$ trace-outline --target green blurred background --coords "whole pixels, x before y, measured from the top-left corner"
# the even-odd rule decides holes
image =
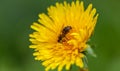
[[[47,13],[46,8],[52,4],[52,5],[55,4],[56,1],[60,2],[61,1],[62,2],[63,0],[0,0],[0,71],[44,71],[44,68],[41,66],[39,61],[35,61],[33,56],[32,55],[32,54],[34,51],[28,47],[30,44],[28,35],[33,31],[30,28],[30,24],[31,26],[32,22],[37,21],[38,17],[38,14],[43,12]],[[90,57],[88,58],[89,62],[89,67],[90,71],[120,71],[120,0],[84,0],[85,6],[86,6],[90,3],[92,3],[95,8],[96,8],[100,15],[96,26],[94,35],[92,39],[92,43],[96,45],[96,48],[94,49],[97,55],[97,58]],[[70,1],[72,0],[68,0],[66,1]]]

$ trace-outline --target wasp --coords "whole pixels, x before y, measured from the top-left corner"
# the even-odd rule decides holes
[[[62,32],[58,38],[58,42],[62,42],[61,41],[72,28],[71,26],[67,26],[63,28]]]

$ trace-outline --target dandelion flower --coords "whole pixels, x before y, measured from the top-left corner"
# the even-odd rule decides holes
[[[35,60],[39,60],[42,61],[42,65],[45,66],[45,71],[50,71],[48,70],[58,68],[58,71],[62,71],[62,70],[64,66],[66,70],[70,70],[70,67],[74,64],[79,67],[83,69],[84,65],[82,58],[86,57],[85,56],[85,54],[83,53],[88,47],[88,46],[87,42],[93,32],[98,16],[98,14],[96,14],[96,9],[94,8],[92,8],[92,4],[88,4],[90,5],[84,11],[84,7],[83,2],[81,2],[79,0],[75,1],[70,2],[72,3],[68,3],[65,1],[62,3],[56,3],[56,5],[55,6],[51,6],[47,8],[48,13],[46,15],[45,13],[39,14],[39,17],[38,22],[34,22],[32,26],[30,27],[36,31],[31,34],[30,35],[30,40],[32,43],[33,44],[29,47],[35,49],[35,52],[32,54],[35,56]]]

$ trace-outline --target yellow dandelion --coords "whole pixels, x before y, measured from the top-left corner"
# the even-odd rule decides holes
[[[42,61],[42,65],[45,66],[45,71],[50,71],[48,70],[58,68],[58,71],[61,71],[64,66],[66,70],[70,70],[71,65],[75,64],[75,65],[80,67],[81,68],[85,67],[82,59],[83,57],[84,59],[85,55],[83,52],[87,49],[88,45],[86,42],[87,42],[91,35],[93,31],[97,20],[98,14],[96,14],[96,9],[94,8],[92,8],[92,4],[89,4],[89,5],[85,11],[84,8],[83,2],[81,2],[78,0],[76,1],[71,2],[73,3],[67,3],[65,0],[64,3],[56,3],[56,5],[55,6],[51,6],[46,10],[48,10],[48,14],[42,13],[43,14],[39,14],[39,17],[38,22],[32,23],[34,24],[30,27],[36,31],[31,34],[30,35],[30,40],[32,43],[32,45],[30,45],[30,48],[34,48],[35,49],[35,53],[32,54],[35,56],[35,60],[39,60]]]

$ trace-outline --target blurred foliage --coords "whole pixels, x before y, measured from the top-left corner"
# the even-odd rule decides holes
[[[47,7],[51,5],[54,5],[56,1],[60,2],[61,1],[62,2],[63,0],[0,0],[0,71],[44,71],[44,68],[41,66],[39,61],[35,61],[33,55],[32,57],[33,50],[28,48],[29,44],[30,44],[28,35],[32,32],[30,28],[30,25],[33,23],[31,22],[37,21],[38,17],[38,14],[43,12],[47,13]],[[99,17],[95,30],[94,34],[91,40],[93,44],[97,47],[93,48],[97,55],[97,58],[88,57],[90,58],[88,58],[89,64],[88,63],[90,71],[120,71],[120,44],[119,46],[120,40],[120,19],[119,21],[120,15],[120,0],[84,0],[85,7],[86,6],[90,3],[94,4],[93,5],[93,7],[97,8],[98,13],[100,14]],[[73,1],[71,0],[66,0],[69,1]]]

